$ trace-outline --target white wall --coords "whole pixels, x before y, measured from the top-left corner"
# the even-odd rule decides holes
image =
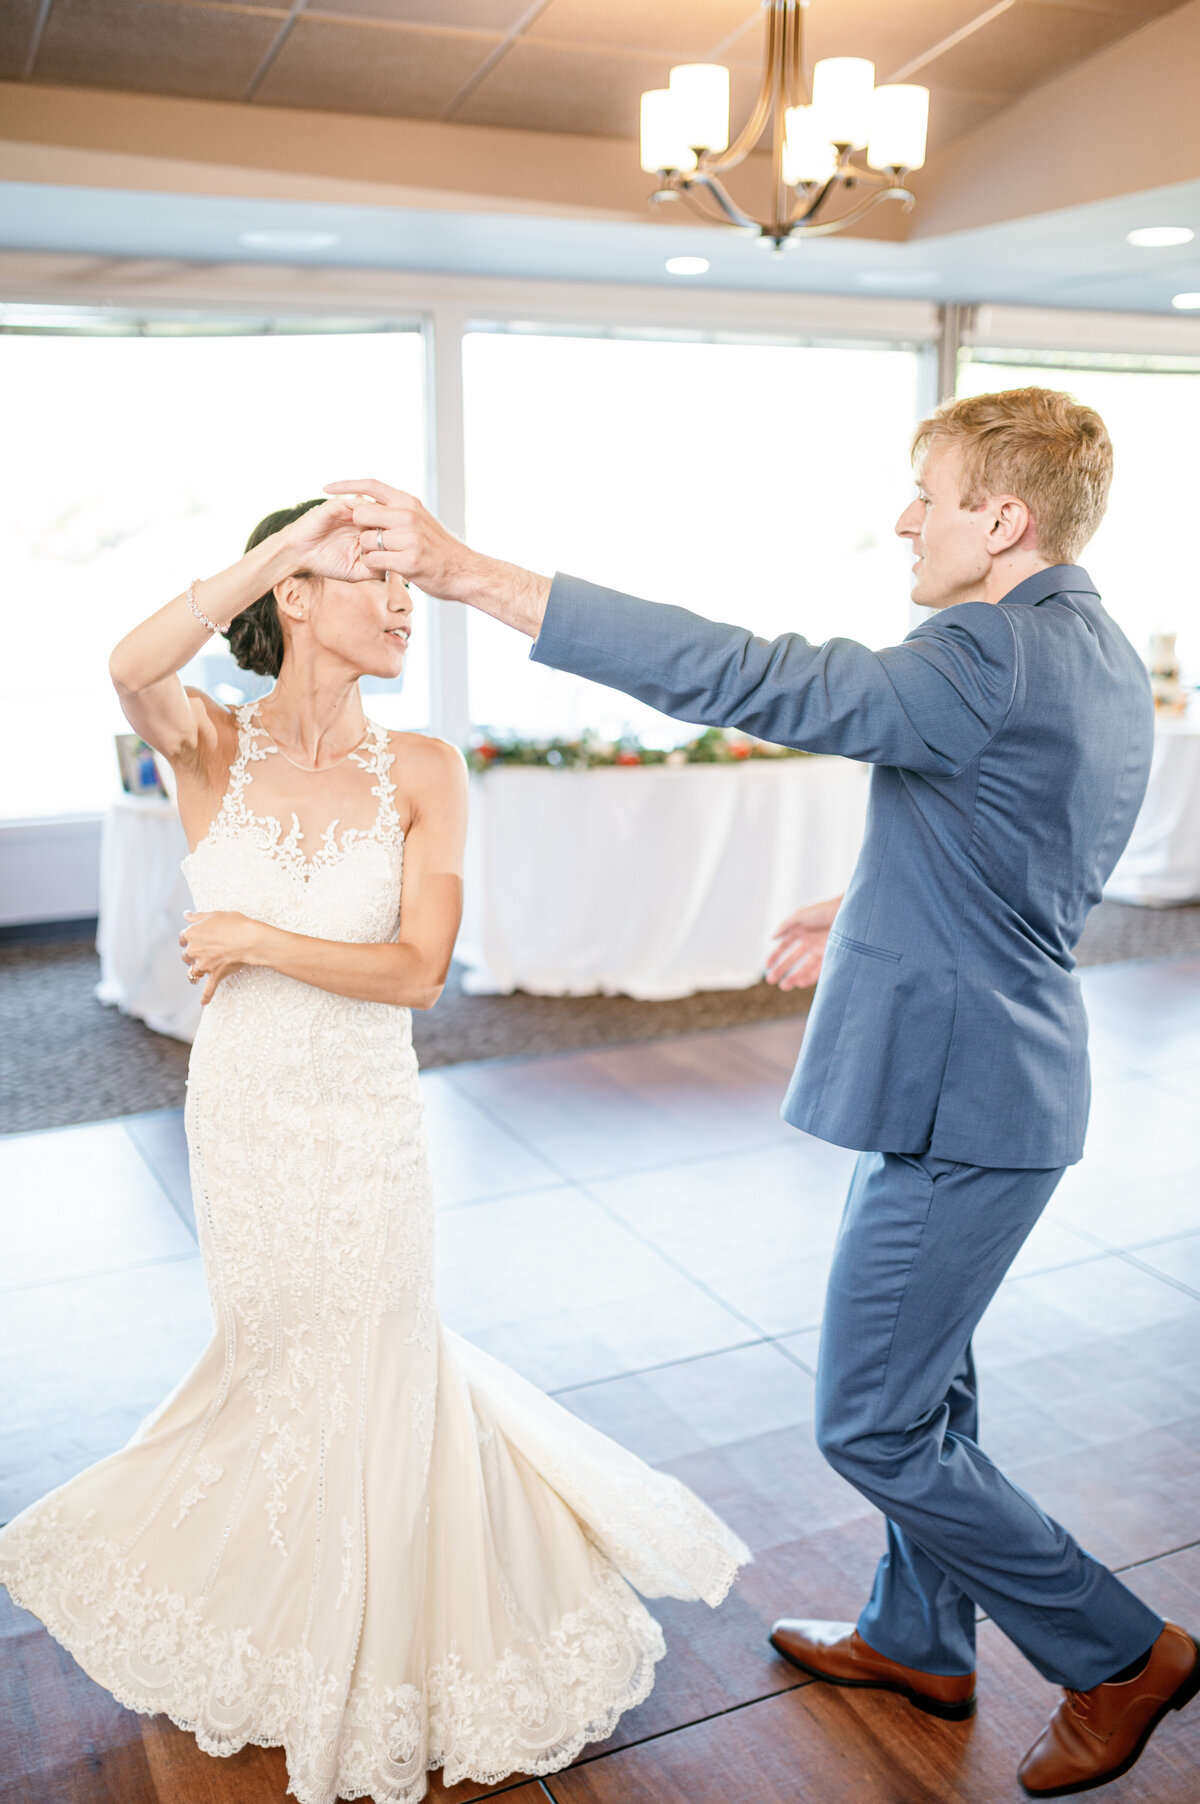
[[[87,816],[0,823],[0,926],[74,919],[98,914],[101,817]]]

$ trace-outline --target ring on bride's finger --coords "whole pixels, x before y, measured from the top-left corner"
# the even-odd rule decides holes
[[[377,548],[381,553],[385,549],[384,545],[383,532],[382,528],[377,528]]]
[[[204,973],[192,967],[188,973],[188,981],[194,984],[203,980]]]

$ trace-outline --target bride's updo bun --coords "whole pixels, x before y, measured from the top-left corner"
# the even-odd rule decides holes
[[[281,670],[285,646],[282,627],[274,594],[270,590],[234,619],[224,633],[238,667],[264,676],[277,677]],[[269,514],[256,525],[245,546],[247,553],[268,537],[293,523],[314,507],[322,505],[321,497]]]

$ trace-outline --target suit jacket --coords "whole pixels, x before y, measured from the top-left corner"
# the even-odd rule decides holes
[[[679,719],[738,728],[772,742],[872,764],[867,828],[857,866],[835,923],[783,1116],[799,1128],[839,1145],[1011,1168],[1053,1167],[1081,1156],[1090,1094],[1086,1018],[1072,954],[1085,920],[1129,835],[1148,780],[1154,711],[1146,671],[1081,567],[1060,565],[1035,573],[997,604],[967,603],[944,609],[880,653],[845,638],[814,645],[795,633],[767,642],[737,628],[557,575],[533,658],[617,688]]]

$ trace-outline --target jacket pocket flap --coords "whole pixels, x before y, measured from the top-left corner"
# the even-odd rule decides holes
[[[895,951],[882,948],[846,936],[835,929],[831,929],[829,938],[840,946],[857,953],[889,962],[899,963],[903,961],[904,954]]]

